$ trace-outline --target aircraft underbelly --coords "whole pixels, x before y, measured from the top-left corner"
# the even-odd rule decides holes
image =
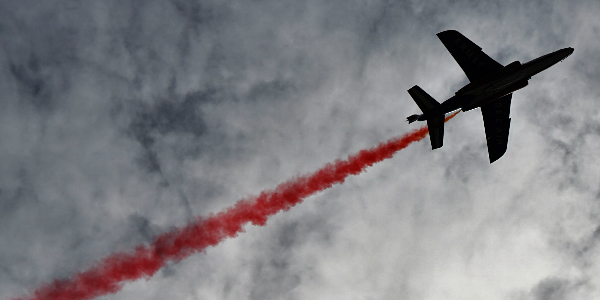
[[[479,107],[484,104],[492,101],[504,95],[500,95],[497,91],[489,92],[482,91],[477,94],[476,95],[471,101],[462,107],[463,112]]]
[[[463,107],[462,112],[467,111],[472,109],[477,108],[490,103],[507,95],[512,93],[513,91],[502,90],[500,91],[496,91],[483,93],[479,95],[468,104],[467,106]]]
[[[487,92],[496,92],[507,87],[516,82],[524,78],[526,74],[525,72],[520,72],[509,76],[508,76],[490,84],[484,91]]]
[[[467,92],[475,97],[466,105],[462,107],[462,111],[467,111],[485,105],[514,92],[528,85],[525,72],[519,72],[519,73],[509,76],[489,84],[482,86],[475,90]]]

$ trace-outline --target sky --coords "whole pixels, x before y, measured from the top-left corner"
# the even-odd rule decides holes
[[[421,112],[405,90],[417,84],[441,102],[469,81],[435,34],[452,28],[461,32],[501,64],[529,60],[561,48],[573,47],[576,51],[564,61],[533,77],[528,86],[512,95],[511,130],[507,154],[490,166],[480,110],[462,113],[446,124],[444,148],[432,151],[428,139],[412,145],[389,159],[271,218],[264,227],[247,225],[241,235],[162,269],[154,277],[126,283],[121,291],[99,299],[448,299],[537,300],[596,299],[600,297],[600,108],[600,18],[600,1],[416,1],[228,1],[158,0],[56,1],[0,0],[0,300],[22,296],[44,283],[83,271],[112,253],[152,242],[154,236],[231,206],[238,200],[274,188],[277,184],[424,125],[405,121],[407,116]]]

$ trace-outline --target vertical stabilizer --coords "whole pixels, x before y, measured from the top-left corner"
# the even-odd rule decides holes
[[[412,122],[418,120],[427,120],[427,121],[432,149],[436,149],[443,146],[444,124],[444,115],[440,109],[440,103],[416,85],[407,91],[408,92],[423,112],[423,116],[415,115],[409,117],[407,121]]]

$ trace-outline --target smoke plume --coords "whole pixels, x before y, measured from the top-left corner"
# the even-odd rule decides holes
[[[429,133],[426,126],[402,136],[391,139],[372,148],[360,151],[344,160],[337,160],[328,164],[311,174],[295,177],[279,185],[273,190],[263,191],[260,195],[243,199],[224,211],[201,218],[186,226],[160,235],[149,245],[140,245],[131,252],[115,253],[104,259],[88,270],[77,274],[65,280],[56,280],[37,289],[29,296],[14,300],[79,300],[90,299],[119,291],[125,282],[152,276],[168,262],[177,262],[210,246],[214,246],[229,237],[234,237],[243,230],[243,226],[248,223],[263,226],[269,217],[279,212],[288,210],[307,197],[331,187],[335,184],[343,183],[348,176],[358,174],[374,164],[389,158],[412,143],[422,139]],[[445,121],[451,120],[458,112],[447,117]]]

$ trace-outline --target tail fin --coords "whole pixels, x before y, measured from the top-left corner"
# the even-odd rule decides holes
[[[440,110],[440,103],[433,98],[418,86],[415,86],[408,90],[408,92],[416,103],[424,113],[423,115],[427,121],[432,149],[436,149],[443,146],[444,124],[444,115]],[[410,124],[411,123],[421,118],[421,115],[414,115],[407,118]]]

